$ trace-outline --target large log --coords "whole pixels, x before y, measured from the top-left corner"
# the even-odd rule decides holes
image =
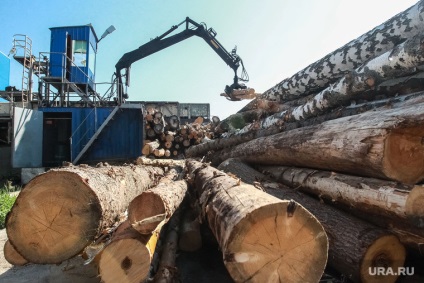
[[[148,234],[155,230],[158,225],[162,225],[167,222],[183,201],[187,193],[188,187],[186,181],[182,180],[178,181],[161,183],[155,187],[144,192],[143,192],[131,201],[128,208],[128,219],[134,229],[143,234]]]
[[[318,282],[323,272],[327,258],[327,238],[321,225],[311,214],[300,205],[290,201],[279,200],[261,191],[250,185],[240,183],[240,180],[233,178],[218,170],[199,162],[188,160],[187,167],[194,183],[201,207],[210,228],[221,248],[227,270],[236,282],[298,282],[300,277],[305,282]]]
[[[6,227],[9,240],[16,249],[24,258],[33,263],[59,263],[78,254],[88,245],[105,229],[112,226],[119,215],[125,211],[130,201],[137,195],[156,183],[158,176],[163,173],[163,169],[130,165],[131,166],[105,166],[97,168],[86,166],[60,168],[51,170],[32,179],[20,193],[8,216]]]
[[[235,157],[243,159],[243,161],[261,164],[307,167],[316,169],[331,170],[379,178],[396,180],[401,182],[413,184],[418,182],[424,178],[424,146],[422,142],[424,135],[424,103],[416,105],[381,111],[369,112],[349,117],[328,121],[315,126],[297,129],[254,140],[217,153],[213,157],[214,164],[218,164],[224,160]]]
[[[326,171],[321,171],[305,168],[299,168],[280,166],[259,166],[260,170],[267,173],[277,181],[286,185],[329,200],[334,203],[340,203],[365,213],[391,218],[397,221],[407,222],[418,227],[424,228],[424,187],[420,185],[411,185],[401,184],[394,182],[371,178],[366,178],[342,174]]]
[[[104,283],[125,282],[143,282],[149,277],[149,271],[159,235],[160,231],[156,231],[152,234],[148,235],[142,235],[136,231],[131,226],[114,235],[111,241],[102,251],[98,256],[98,264],[100,277]]]
[[[374,110],[392,108],[397,108],[423,102],[424,98],[423,92],[418,92],[401,96],[385,98],[373,101],[343,106],[328,113],[315,117],[311,117],[303,120],[292,122],[283,122],[280,113],[277,113],[257,122],[251,124],[236,133],[228,135],[224,134],[222,138],[213,140],[197,145],[192,146],[186,150],[186,156],[193,157],[205,155],[209,151],[214,151],[235,146],[242,143],[255,139],[298,128],[316,125],[331,120],[363,113],[370,110]]]
[[[164,225],[178,208],[187,194],[188,187],[186,181],[182,180],[183,176],[185,164],[180,162],[181,166],[175,165],[179,162],[162,162],[158,159],[156,163],[153,161],[149,162],[147,158],[140,158],[136,161],[150,164],[154,164],[163,166],[172,164],[173,166],[168,168],[164,176],[155,187],[143,192],[132,200],[128,206],[128,221],[133,228],[142,234],[149,234],[160,227]]]
[[[403,12],[396,15],[390,19],[354,40],[350,42],[303,69],[291,77],[283,80],[275,86],[265,92],[259,97],[264,99],[284,101],[295,99],[303,95],[307,95],[319,91],[327,85],[343,76],[346,71],[350,71],[356,68],[368,60],[373,58],[391,49],[396,45],[413,36],[421,32],[424,28],[424,9],[423,0]]]
[[[372,276],[372,269],[380,267],[386,269],[390,268],[397,271],[399,267],[403,267],[406,254],[405,249],[396,236],[392,235],[386,231],[340,211],[327,205],[319,203],[319,201],[279,184],[267,182],[260,182],[260,186],[268,193],[281,199],[292,199],[301,204],[317,217],[324,227],[329,239],[329,264],[352,281],[365,283],[369,282],[378,283],[396,282],[398,275],[381,276]],[[234,165],[238,162],[238,166],[228,166],[224,165],[228,171],[238,176],[259,176],[263,175],[250,167],[236,160],[232,160],[228,162]]]

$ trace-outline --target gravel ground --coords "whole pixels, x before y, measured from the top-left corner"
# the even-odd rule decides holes
[[[6,230],[2,229],[0,232],[0,245],[1,249],[0,258],[0,283],[32,283],[36,282],[45,283],[97,283],[101,281],[97,276],[96,268],[92,265],[83,266],[83,261],[79,256],[66,261],[59,265],[46,265],[30,264],[23,266],[13,266],[6,261],[3,254],[3,247],[7,239]]]

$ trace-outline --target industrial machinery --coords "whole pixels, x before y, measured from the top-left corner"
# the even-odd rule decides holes
[[[121,102],[129,96],[124,91],[124,85],[129,87],[130,77],[130,70],[131,64],[150,55],[193,36],[198,36],[204,39],[209,46],[215,51],[234,72],[233,84],[225,86],[225,97],[230,100],[235,101],[241,100],[239,94],[244,91],[249,92],[251,91],[244,84],[239,81],[248,82],[248,75],[244,67],[242,59],[236,54],[236,47],[229,53],[215,38],[217,34],[216,31],[211,28],[207,28],[206,24],[202,23],[197,23],[188,17],[186,19],[177,25],[172,26],[169,30],[145,44],[141,46],[137,49],[124,54],[115,66],[116,67],[117,97],[118,101]],[[177,34],[167,37],[171,33],[183,24],[186,26],[185,30]],[[237,75],[237,71],[241,64],[242,70],[240,77]],[[233,95],[236,89],[238,95]],[[125,69],[124,74],[120,73]],[[124,77],[125,82],[122,81]]]

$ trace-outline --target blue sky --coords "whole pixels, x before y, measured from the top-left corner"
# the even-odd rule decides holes
[[[117,30],[100,42],[97,57],[96,82],[109,82],[116,63],[123,54],[136,48],[169,29],[173,25],[178,24],[188,16],[197,22],[204,22],[215,29],[218,41],[229,51],[236,45],[250,77],[249,87],[255,88],[257,92],[263,92],[317,60],[415,4],[418,0],[357,0],[353,1],[331,0],[312,1],[300,0],[151,0],[104,1],[82,0],[64,1],[2,0],[2,23],[0,27],[0,50],[7,55],[12,46],[13,34],[25,34],[32,39],[34,53],[49,51],[50,37],[50,27],[92,24],[98,36],[113,23]],[[224,118],[242,108],[249,101],[231,102],[220,96],[226,84],[232,84],[233,72],[201,38],[191,38],[134,63],[131,70],[130,100],[154,100],[211,104],[211,114]],[[11,84],[20,88],[20,66],[11,60]]]

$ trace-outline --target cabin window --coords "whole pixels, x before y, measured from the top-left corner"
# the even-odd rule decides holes
[[[81,40],[73,40],[73,61],[76,67],[86,67],[87,61],[87,41]]]

